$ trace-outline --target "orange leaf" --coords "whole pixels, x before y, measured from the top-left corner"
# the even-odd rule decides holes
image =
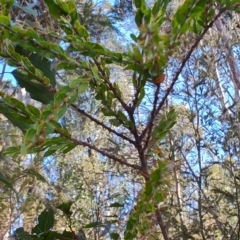
[[[164,81],[165,77],[165,74],[162,74],[160,75],[155,78],[154,77],[154,82],[156,85],[160,84]]]

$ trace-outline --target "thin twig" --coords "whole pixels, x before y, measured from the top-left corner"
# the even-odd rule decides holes
[[[0,77],[0,84],[2,84],[3,80],[6,67],[6,60],[3,65],[2,70]]]

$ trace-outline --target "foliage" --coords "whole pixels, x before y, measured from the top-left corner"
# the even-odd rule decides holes
[[[135,0],[136,11],[135,20],[138,30],[138,34],[130,34],[133,42],[128,50],[123,52],[115,52],[101,44],[94,42],[80,19],[74,0],[64,1],[59,0],[51,1],[45,1],[51,16],[57,24],[61,35],[53,31],[35,29],[30,26],[26,27],[12,23],[9,14],[14,1],[1,1],[0,20],[2,45],[0,51],[0,56],[7,60],[8,64],[16,68],[12,73],[19,85],[26,88],[33,99],[41,102],[43,106],[40,110],[32,105],[27,105],[1,91],[0,112],[24,133],[24,140],[20,146],[14,146],[6,150],[5,155],[12,156],[44,153],[44,158],[57,154],[67,154],[78,146],[86,147],[97,152],[103,160],[107,158],[122,166],[135,171],[138,175],[145,179],[145,183],[136,206],[129,218],[124,235],[125,239],[132,239],[141,235],[146,235],[152,223],[148,221],[148,215],[154,213],[164,239],[169,239],[169,235],[164,225],[162,213],[158,204],[166,200],[169,181],[166,176],[169,169],[165,162],[168,157],[161,158],[161,149],[157,147],[164,139],[176,122],[177,116],[175,108],[166,105],[166,100],[195,49],[207,32],[224,12],[228,10],[240,11],[238,1],[217,1],[217,12],[213,1],[200,0],[196,1],[185,1],[172,16],[170,35],[160,32],[163,26],[170,1],[156,0],[151,8],[144,0]],[[82,115],[98,126],[116,137],[115,145],[122,141],[130,145],[135,158],[130,160],[123,154],[105,149],[83,137],[78,139],[63,122],[65,114],[70,110]],[[181,41],[188,33],[195,37],[189,50],[180,61],[178,68],[174,73],[168,88],[164,90],[163,85],[171,59],[181,46]],[[50,209],[44,211],[38,218],[39,222],[31,232],[39,235],[45,238],[53,239],[53,213]],[[128,87],[132,90],[129,102],[124,96],[124,92],[120,88],[120,82],[112,80],[112,66],[116,66],[131,73],[131,82]],[[78,101],[79,97],[92,92],[95,101],[100,104],[101,119],[82,108]],[[78,76],[64,86],[56,84],[56,72],[64,71],[69,74],[79,72]],[[138,112],[143,110],[145,98],[151,86],[153,93],[144,119],[138,119]],[[65,209],[67,205],[62,204],[60,208],[67,216],[71,211]],[[84,227],[98,227],[99,222],[95,221]],[[26,233],[23,229],[19,228],[16,233],[21,237]],[[112,233],[112,238],[117,240],[117,233]],[[3,176],[4,183],[11,187]],[[144,122],[143,130],[140,126]],[[56,233],[59,238],[64,237]],[[30,13],[35,14],[32,8]]]
[[[60,209],[64,215],[66,222],[65,222],[70,230],[68,232],[66,229],[61,233],[52,230],[54,227],[54,210],[51,208],[45,209],[39,216],[37,225],[32,229],[31,233],[26,232],[22,227],[17,229],[16,228],[15,235],[16,239],[22,240],[33,239],[56,239],[54,238],[63,239],[86,239],[85,233],[84,233],[83,229],[79,230],[79,232],[75,232],[72,228],[72,224],[71,217],[72,214],[71,209],[73,202],[65,202],[58,206],[57,209]],[[93,222],[84,226],[85,229],[90,228],[95,228],[104,225],[100,222]],[[115,233],[111,233],[111,235],[110,235],[112,239],[119,239],[119,234]]]
[[[63,239],[77,239],[75,234],[74,232],[64,231],[63,233],[59,233],[51,230],[53,228],[54,224],[54,213],[53,209],[49,208],[50,209],[46,209],[39,215],[38,220],[38,224],[32,229],[31,233],[26,232],[23,228],[19,228],[15,231],[15,235],[16,239],[22,240],[35,239],[56,239],[54,238]],[[68,212],[70,208],[71,204],[66,203],[59,206],[64,213]]]

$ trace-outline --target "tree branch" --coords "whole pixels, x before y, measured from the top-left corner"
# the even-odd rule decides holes
[[[138,165],[127,162],[127,160],[119,156],[114,155],[104,150],[100,149],[93,145],[87,142],[79,140],[77,140],[73,138],[69,137],[68,139],[73,142],[77,145],[78,145],[90,148],[90,149],[94,150],[99,153],[121,164],[122,165],[124,165],[136,170],[142,172],[142,167]]]
[[[215,21],[219,18],[226,9],[224,8],[219,11],[219,12],[209,24],[205,27],[203,31],[200,35],[196,40],[195,42],[190,49],[190,50],[186,56],[183,60],[181,65],[177,72],[176,73],[175,77],[174,77],[172,82],[170,86],[167,90],[167,91],[162,100],[157,108],[156,112],[158,113],[160,111],[164,104],[167,98],[171,92],[182,71],[193,52],[195,50],[199,43],[207,32],[213,25]]]
[[[147,133],[147,132],[151,133],[153,121],[155,116],[157,115],[163,106],[167,98],[173,89],[173,88],[181,73],[187,62],[191,56],[193,52],[196,48],[199,43],[207,32],[213,25],[215,21],[219,18],[226,9],[224,8],[219,11],[219,12],[209,24],[205,27],[203,31],[192,46],[189,51],[185,58],[184,58],[180,67],[176,73],[174,78],[173,78],[172,82],[163,98],[157,107],[155,106],[153,106],[153,110],[151,112],[151,116],[150,120],[147,125],[143,131],[141,135],[142,139]],[[155,97],[154,104],[156,99],[157,101],[157,95],[156,97],[157,89],[155,93]],[[149,141],[150,135],[149,133],[146,140]],[[156,86],[159,87],[159,86],[160,85]],[[147,147],[147,146],[148,145],[144,146]]]
[[[162,215],[159,209],[157,209],[155,213],[156,215],[157,221],[161,229],[164,239],[165,240],[171,240],[168,235],[167,228],[165,224],[164,223],[163,218],[162,220]]]
[[[142,140],[146,135],[146,140],[143,147],[144,151],[147,148],[151,135],[153,124],[155,118],[158,112],[156,111],[158,99],[159,99],[160,84],[158,84],[156,89],[154,98],[153,107],[149,121],[147,125],[143,131],[140,137]]]
[[[72,104],[71,107],[81,114],[85,116],[90,119],[90,120],[103,127],[103,128],[116,135],[127,141],[135,146],[135,141],[134,141],[131,139],[127,137],[121,133],[119,133],[111,128],[107,126],[103,123],[95,118],[78,107],[76,105]]]

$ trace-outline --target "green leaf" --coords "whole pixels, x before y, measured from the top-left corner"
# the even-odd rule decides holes
[[[140,8],[139,8],[136,13],[135,18],[136,25],[139,27],[143,24],[143,19],[144,15]]]
[[[53,100],[53,94],[50,92],[48,90],[44,85],[38,82],[34,82],[31,80],[34,80],[31,76],[23,74],[22,72],[17,69],[12,72],[12,73],[15,78],[20,86],[21,87],[26,89],[30,94],[32,98],[36,100],[45,104],[47,104],[51,101]]]
[[[76,88],[78,86],[84,82],[84,78],[80,77],[76,78],[78,79],[71,80],[70,84],[69,82],[69,87],[72,89]]]
[[[11,23],[9,18],[5,16],[1,15],[0,16],[0,23],[6,25],[7,26],[11,26]]]
[[[51,231],[44,236],[44,240],[57,240],[55,239],[64,240],[72,240],[73,238],[72,234],[71,237],[67,238],[64,236],[63,235],[63,234],[53,231]]]
[[[152,9],[152,12],[153,16],[157,15],[161,8],[162,2],[162,0],[156,0]]]
[[[28,58],[31,63],[38,69],[41,70],[44,75],[45,76],[50,80],[50,84],[54,87],[56,84],[55,70],[52,67],[52,62],[50,61],[46,58],[36,53],[33,53],[27,50],[26,50],[19,46],[18,45],[15,49],[16,52],[21,55]]]
[[[45,152],[43,157],[45,158],[49,156],[52,156],[58,149],[58,148],[56,145],[53,150],[52,148],[50,149],[49,149]]]
[[[145,192],[143,192],[147,195],[145,196],[151,196],[153,192],[153,187],[151,182],[147,182],[146,185]]]
[[[21,144],[20,153],[21,156],[25,156],[26,154],[30,153],[30,152],[33,148],[34,147],[34,143],[30,142],[32,143],[26,144]]]
[[[69,97],[68,104],[70,105],[74,103],[74,101],[75,103],[78,98],[78,91],[76,91],[78,90],[74,91],[67,97]]]
[[[118,203],[120,202],[116,202],[109,205],[111,206],[108,207],[120,208],[118,207],[122,207],[125,205],[123,204]]]
[[[64,13],[69,14],[70,10],[69,12],[69,8],[67,2],[66,2],[62,0],[56,0],[56,1],[58,5],[63,11]]]
[[[59,92],[54,96],[54,105],[58,106],[62,104],[64,99],[64,97],[65,99],[67,95],[65,94],[67,93]]]
[[[86,39],[87,40],[89,40],[89,34],[85,27],[81,25],[79,21],[77,19],[74,23],[75,32],[77,32],[78,36],[79,36]]]
[[[14,48],[13,50],[11,44],[8,49],[8,51],[11,55],[13,57],[14,61],[20,64],[22,64],[22,56],[16,52],[15,52]]]
[[[136,72],[133,72],[132,81],[133,85],[137,90],[138,86],[138,82]]]
[[[142,101],[142,99],[143,99],[145,95],[145,91],[144,87],[141,87],[139,96],[136,106],[139,106]]]
[[[66,16],[66,18],[62,16],[61,16],[59,21],[60,23],[60,25],[63,31],[68,35],[72,35],[73,31],[74,30],[72,25],[69,20],[69,17]]]
[[[3,154],[5,156],[10,156],[14,158],[15,158],[19,155],[20,151],[20,146],[13,146],[15,147],[10,147],[5,150]]]
[[[34,106],[32,105],[27,105],[28,110],[35,116],[38,118],[40,118],[40,110]]]
[[[32,168],[27,168],[29,169],[25,169],[24,172],[25,173],[33,176],[37,178],[36,179],[42,182],[47,183],[48,183],[48,182],[45,177],[40,174],[39,172]]]
[[[165,199],[164,195],[160,192],[156,192],[155,195],[154,200],[155,198],[156,202],[161,202]]]
[[[126,65],[128,66],[124,69],[129,70],[127,69],[132,70],[138,72],[139,74],[143,74],[144,70],[143,67],[137,64],[128,64],[130,65]]]
[[[14,234],[16,238],[16,239],[21,240],[32,240],[32,238],[28,232],[24,231],[24,230],[22,227],[17,229],[16,230]]]
[[[125,123],[128,122],[128,118],[126,116],[123,112],[119,110],[117,113],[117,115],[116,115],[118,119],[119,119]]]
[[[148,13],[150,9],[148,9],[147,5],[145,0],[140,0],[141,2],[141,8],[140,6],[141,9],[144,14],[144,15],[148,14]]]
[[[52,120],[48,122],[47,123],[47,128],[50,128],[48,129],[47,130],[48,135],[49,134],[53,132],[55,130],[56,131],[60,130],[61,132],[62,126],[56,121]]]
[[[54,214],[53,209],[49,208],[51,209],[46,209],[42,212],[38,218],[38,224],[33,228],[32,233],[38,234],[47,233],[49,230],[53,228],[54,220]]]
[[[135,47],[137,46],[133,47],[133,52],[134,60],[138,62],[142,62],[143,56],[139,48],[140,47]]]
[[[182,23],[181,30],[180,28],[179,32],[181,35],[185,33],[189,30],[191,29],[191,22],[190,21],[186,21],[186,23],[185,21],[183,25]]]
[[[53,88],[56,84],[55,73],[51,66],[51,62],[47,59],[36,53],[32,53],[28,51],[23,49],[19,46],[17,46],[15,50],[17,53],[23,56],[23,60],[25,59],[25,63],[31,74],[27,72],[20,69],[15,69],[12,73],[21,87],[26,89],[30,94],[32,98],[45,104],[46,104],[53,100],[53,95],[49,90],[43,83],[47,83],[49,78],[50,83]],[[24,57],[27,57],[31,63],[35,68],[29,66],[29,62]],[[45,77],[41,77],[43,73]]]
[[[71,200],[70,202],[66,202],[61,204],[56,208],[59,209],[65,214],[69,216],[73,213],[70,211],[70,210],[73,203]]]
[[[77,68],[76,64],[69,62],[63,62],[59,64],[58,64],[56,68],[58,70],[63,70],[61,69],[68,70],[75,70]]]
[[[9,182],[8,181],[0,171],[0,182],[4,183],[7,187],[14,191],[15,191],[11,183]]]
[[[71,143],[67,145],[66,146],[62,151],[63,154],[65,154],[69,152],[76,147],[76,145],[72,143]]]
[[[68,94],[71,90],[72,89],[68,86],[64,86],[60,87],[60,88],[58,92],[60,92]]]
[[[58,3],[54,0],[45,0],[43,1],[47,4],[50,14],[51,12],[51,15],[58,19],[62,16],[67,14],[59,7]]]
[[[24,140],[26,145],[30,142],[32,142],[34,137],[35,137],[36,133],[36,130],[32,128],[31,128],[29,129],[28,129],[25,135],[25,139]]]
[[[13,104],[10,104],[15,106],[13,107],[20,110],[24,113],[26,113],[27,112],[26,107],[23,102],[22,102],[15,98],[11,98],[11,103]]]
[[[159,168],[155,170],[151,173],[151,182],[159,182],[157,181],[161,180],[162,174],[161,175],[162,169],[159,169]]]
[[[71,240],[74,239],[75,236],[74,236],[72,232],[69,232],[65,230],[64,231],[62,234],[62,238],[63,236],[62,240],[67,240],[67,239]]]
[[[149,9],[145,9],[144,11],[142,10],[144,13],[144,21],[146,24],[150,24],[151,18],[151,10]]]
[[[113,126],[118,127],[123,123],[119,122],[119,120],[115,119],[110,119],[109,121]]]
[[[120,235],[117,233],[110,233],[110,235],[111,239],[116,240],[120,239]]]
[[[46,121],[50,114],[51,116],[52,112],[52,111],[47,109],[46,110],[42,112],[41,116],[41,120],[42,120]]]
[[[39,41],[39,44],[47,49],[51,50],[53,52],[60,57],[66,57],[65,52],[62,48],[62,47],[54,43],[50,43],[43,41]]]
[[[29,4],[26,6],[22,7],[16,3],[15,2],[15,6],[16,6],[21,9],[25,12],[35,17],[39,16],[38,15],[38,14],[37,10],[33,9],[33,7],[35,7],[37,3],[35,2],[31,4]]]
[[[106,116],[113,116],[114,114],[115,113],[111,110],[106,108],[101,108],[102,113]]]
[[[130,36],[136,43],[138,40],[138,39],[134,34],[130,34]]]
[[[66,114],[67,108],[67,104],[63,103],[65,104],[61,104],[63,105],[56,111],[56,118],[57,120],[61,118],[63,115],[64,117],[65,112]]]
[[[54,145],[57,145],[64,144],[68,143],[68,140],[64,138],[60,137],[54,137],[47,139],[44,144],[44,146],[50,147]]]
[[[100,222],[92,222],[88,224],[83,227],[84,228],[92,228],[104,225]]]
[[[140,8],[142,3],[142,0],[134,0],[134,5],[135,3],[136,8]]]
[[[17,109],[12,108],[12,107],[0,100],[0,113],[2,113],[5,117],[9,119],[9,120],[13,125],[17,127],[24,133],[30,128],[32,127],[34,123],[30,118],[20,114]]]
[[[85,92],[89,87],[89,83],[87,82],[83,82],[83,83],[79,85],[78,89],[78,93],[80,94]]]
[[[72,0],[68,0],[67,3],[68,4],[69,12],[68,12],[71,17],[72,21],[73,22],[78,19],[78,14],[76,6],[74,1]]]
[[[158,124],[154,129],[152,133],[152,135],[155,141],[159,141],[163,139],[169,130],[175,125],[176,121],[177,115],[174,109],[171,109],[167,114],[167,115],[162,118],[159,122]]]

